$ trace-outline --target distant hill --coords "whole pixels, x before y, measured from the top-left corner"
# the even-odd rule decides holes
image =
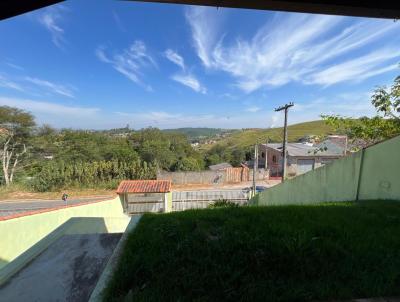
[[[171,132],[169,133],[175,132],[184,134],[188,137],[190,141],[200,141],[204,139],[215,138],[220,138],[228,135],[239,130],[226,129],[216,128],[207,128],[203,127],[205,128],[187,128],[165,129],[161,130],[165,132]]]
[[[237,131],[226,137],[220,140],[215,144],[202,146],[202,149],[206,150],[217,144],[224,145],[230,148],[234,148],[239,147],[244,148],[252,146],[258,141],[260,143],[265,143],[267,139],[271,142],[281,142],[283,135],[283,127],[278,128],[262,129],[245,129]],[[316,121],[306,122],[288,126],[288,142],[295,142],[307,135],[314,135],[323,136],[334,133],[333,128],[327,125],[321,120]]]

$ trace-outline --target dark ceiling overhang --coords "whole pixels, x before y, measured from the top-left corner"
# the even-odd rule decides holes
[[[59,0],[4,0],[0,1],[0,20],[12,17],[25,13],[47,6],[63,1]]]
[[[130,1],[153,2],[196,5],[220,7],[242,8],[264,10],[284,11],[291,12],[312,13],[338,15],[367,17],[386,18],[396,19],[400,19],[400,0],[395,0],[389,1],[385,0],[381,1],[329,0],[243,0],[127,0]]]
[[[349,0],[300,0],[294,1],[278,0],[186,0],[127,0],[131,1],[169,3],[221,7],[244,8],[250,9],[271,10],[310,13],[370,17],[400,19],[400,0],[395,0],[388,1],[386,0],[375,1]],[[62,0],[4,0],[0,2],[0,19],[4,19],[28,12],[50,5],[60,2]],[[95,9],[95,4],[92,8]]]

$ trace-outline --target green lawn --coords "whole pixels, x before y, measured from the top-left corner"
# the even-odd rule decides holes
[[[358,204],[343,203],[309,206],[246,207],[197,210],[168,214],[144,215],[137,227],[129,236],[116,271],[106,290],[104,301],[291,301],[308,301],[400,295],[400,203],[379,201]]]

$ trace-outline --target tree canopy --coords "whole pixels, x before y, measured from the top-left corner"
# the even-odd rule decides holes
[[[376,109],[377,115],[371,118],[367,117],[362,117],[358,119],[336,115],[323,115],[321,116],[325,121],[328,124],[334,127],[339,132],[347,134],[349,138],[353,143],[354,148],[358,149],[369,145],[395,136],[400,134],[400,76],[395,78],[395,79],[391,87],[380,86],[375,89],[371,97],[371,103]]]

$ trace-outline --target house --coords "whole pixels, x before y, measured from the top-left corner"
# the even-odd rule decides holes
[[[345,140],[344,137],[332,136],[320,143],[313,145],[309,143],[287,143],[287,176],[292,177],[299,175],[324,165],[330,163],[346,154],[347,142],[347,136]],[[259,157],[258,159],[260,168],[266,168],[268,171],[268,176],[271,180],[276,177],[279,178],[282,176],[282,144],[278,143],[264,144],[259,146]]]

